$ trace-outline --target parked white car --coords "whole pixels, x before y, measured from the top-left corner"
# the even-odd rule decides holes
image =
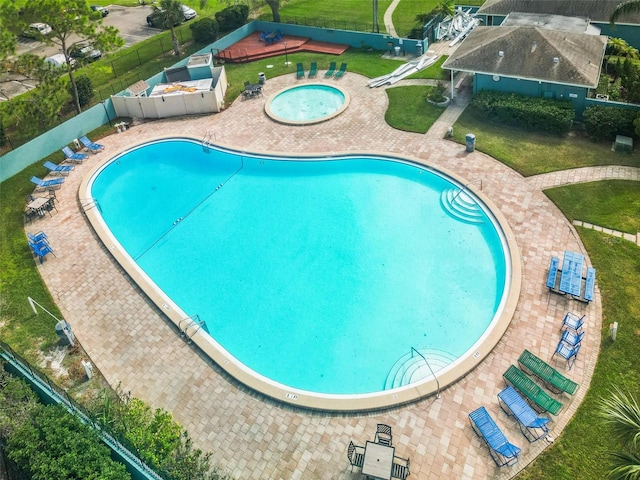
[[[185,21],[188,20],[195,18],[197,15],[196,11],[189,7],[183,4],[181,6],[184,16]]]
[[[67,64],[64,54],[60,53],[45,58],[45,62],[50,64],[56,67],[61,67]],[[76,64],[76,60],[73,58],[71,58],[70,65],[73,66]]]
[[[23,36],[29,38],[37,38],[41,36],[45,36],[51,33],[53,29],[48,24],[44,23],[31,23],[23,33]]]

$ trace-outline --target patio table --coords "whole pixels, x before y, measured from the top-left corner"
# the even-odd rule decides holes
[[[38,215],[43,216],[46,210],[45,207],[49,204],[50,198],[46,197],[37,197],[27,204],[27,208],[37,213]]]
[[[395,448],[391,446],[384,445],[369,441],[367,441],[365,446],[364,461],[362,469],[362,474],[369,477],[382,480],[390,480],[392,477],[392,471]]]
[[[559,289],[561,292],[568,293],[575,296],[580,296],[582,281],[582,274],[584,263],[584,254],[569,251],[565,251]]]

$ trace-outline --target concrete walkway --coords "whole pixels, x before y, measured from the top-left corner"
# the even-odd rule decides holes
[[[88,354],[109,382],[157,407],[166,409],[189,430],[197,447],[213,452],[213,460],[239,480],[289,479],[342,480],[361,478],[358,472],[350,469],[346,454],[349,440],[361,445],[373,438],[377,423],[391,424],[396,455],[411,459],[411,478],[429,480],[512,478],[547,446],[545,441],[528,444],[513,421],[499,409],[496,395],[504,386],[502,374],[526,348],[548,361],[559,338],[559,325],[567,310],[586,315],[588,333],[575,368],[565,373],[581,385],[574,397],[558,397],[566,407],[551,422],[551,435],[558,437],[586,394],[597,358],[602,320],[600,295],[597,286],[595,302],[584,304],[550,293],[544,286],[550,255],[561,255],[565,249],[586,253],[573,226],[540,190],[553,183],[603,178],[599,169],[581,169],[580,177],[544,176],[525,178],[481,152],[465,153],[465,147],[442,138],[464,107],[463,99],[455,101],[425,135],[394,130],[383,121],[388,102],[384,89],[369,89],[364,77],[349,72],[339,84],[350,93],[351,103],[344,113],[328,122],[302,127],[276,124],[263,114],[266,99],[286,86],[301,83],[293,74],[267,80],[263,98],[236,102],[221,114],[144,122],[100,140],[107,149],[78,166],[59,191],[59,212],[27,227],[28,231],[45,230],[58,256],[37,266],[47,286]],[[522,287],[513,319],[504,337],[475,370],[443,391],[441,400],[429,397],[406,406],[375,413],[337,414],[300,410],[265,397],[241,385],[186,343],[154,304],[132,283],[95,235],[82,214],[77,193],[80,180],[95,165],[132,146],[164,136],[190,136],[200,140],[207,131],[215,132],[216,143],[245,151],[298,153],[377,152],[407,157],[433,167],[451,171],[468,180],[482,179],[482,191],[507,219],[516,240],[523,265]],[[522,457],[516,467],[498,469],[469,426],[467,413],[484,404],[511,440],[522,448]],[[203,284],[202,295],[215,286],[215,274]],[[620,174],[627,169],[611,167],[608,176]],[[319,75],[315,82],[335,83]]]

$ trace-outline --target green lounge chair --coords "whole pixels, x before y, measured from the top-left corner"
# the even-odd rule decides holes
[[[329,68],[326,73],[325,71],[324,77],[326,78],[331,77],[334,75],[336,67],[336,62],[334,61],[332,62],[330,62],[330,64]]]
[[[518,360],[519,365],[524,372],[532,374],[541,379],[549,389],[555,393],[565,392],[571,395],[574,394],[578,386],[576,382],[571,381],[545,362],[527,350],[525,349]]]
[[[341,65],[339,70],[334,74],[334,78],[337,79],[339,79],[343,77],[347,70],[347,63],[343,62]]]
[[[537,405],[539,411],[543,412],[547,411],[553,415],[557,415],[563,405],[559,402],[550,396],[538,385],[519,369],[512,364],[507,371],[503,375],[506,383],[511,385],[521,393],[523,397],[530,401],[535,410]]]
[[[305,73],[304,68],[302,63],[298,62],[297,65],[297,69],[296,78],[299,79],[303,78],[305,77]]]
[[[310,70],[308,74],[308,78],[315,78],[317,74],[317,62],[311,62],[311,65]]]

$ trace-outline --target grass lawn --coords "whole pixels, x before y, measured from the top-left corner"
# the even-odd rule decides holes
[[[603,165],[619,165],[640,166],[640,157],[638,153],[628,154],[611,151],[611,143],[596,143],[580,135],[571,134],[565,137],[560,137],[528,132],[500,124],[493,124],[480,117],[475,116],[468,108],[454,125],[454,140],[464,144],[466,133],[476,134],[476,148],[481,151],[501,161],[525,176],[581,167]]]
[[[306,52],[289,54],[288,59],[292,64],[285,67],[285,56],[282,55],[244,64],[229,64],[225,65],[228,80],[230,85],[224,98],[229,105],[242,91],[246,80],[257,81],[259,72],[264,72],[268,78],[288,74],[296,76],[296,62],[302,62],[307,70],[312,61],[318,62],[318,75],[320,79],[328,67],[330,62],[335,61],[339,67],[341,61],[348,64],[348,72],[357,73],[372,78],[390,73],[399,66],[399,62],[395,60],[382,58],[382,52],[367,52],[360,49],[351,48],[339,56]],[[438,76],[440,69],[423,69],[424,74],[423,78],[433,78]],[[266,68],[271,64],[273,68]]]
[[[341,0],[338,5],[334,2],[320,2],[313,0],[292,0],[287,2],[281,2],[280,13],[283,21],[292,21],[296,23],[312,25],[325,25],[329,28],[343,28],[348,30],[350,25],[356,25],[372,27],[373,23],[373,11],[372,2],[365,0]],[[385,34],[384,13],[391,3],[391,0],[378,0],[378,20],[380,32]],[[268,8],[261,10],[270,16],[272,11]]]
[[[557,205],[561,207],[563,212],[569,220],[586,220],[593,224],[632,234],[640,232],[640,182],[615,180],[608,180],[582,184],[578,192],[573,188],[556,188],[545,191],[550,199]]]
[[[444,111],[446,107],[439,107],[426,102],[426,94],[435,87],[425,86],[406,86],[390,88],[386,90],[389,100],[389,106],[385,116],[386,122],[391,126],[397,129],[410,132],[425,133]]]
[[[441,68],[442,65],[449,56],[443,55],[432,65],[424,69],[414,73],[406,78],[409,79],[430,79],[448,81],[449,75],[448,71]]]

